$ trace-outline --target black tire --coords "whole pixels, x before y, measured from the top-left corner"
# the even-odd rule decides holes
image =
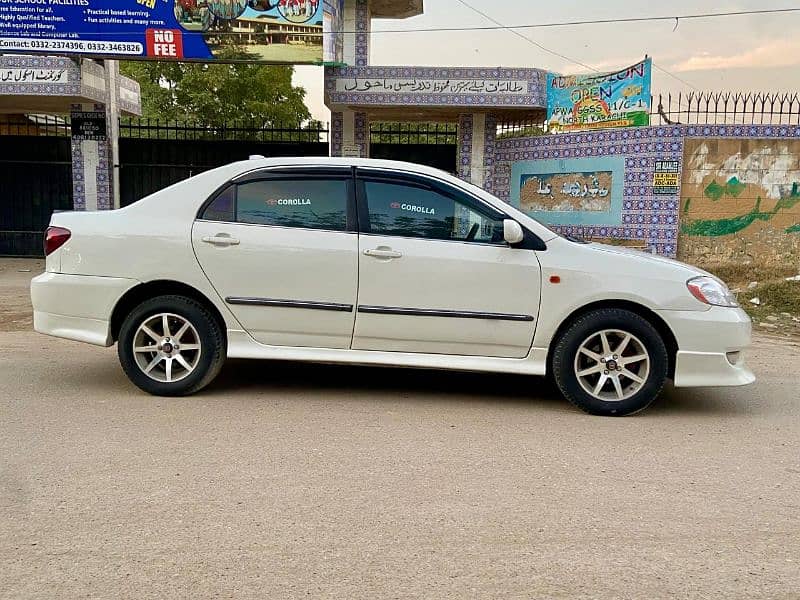
[[[175,295],[168,295],[153,298],[142,303],[132,310],[123,323],[120,332],[118,344],[118,356],[123,369],[130,380],[138,387],[148,393],[159,396],[184,396],[193,394],[204,388],[217,376],[225,361],[226,355],[226,340],[225,333],[215,317],[204,305],[191,298]],[[189,341],[201,347],[196,356],[190,349],[184,352],[185,359],[193,363],[193,370],[177,381],[159,381],[147,374],[137,361],[137,354],[134,350],[134,341],[141,326],[160,314],[169,314],[189,322],[194,329],[189,332]],[[165,377],[166,367],[159,363],[153,370],[153,376]],[[140,353],[140,360],[155,359],[160,352]],[[148,344],[159,345],[150,338],[145,338]],[[178,366],[176,370],[185,371],[182,367]],[[156,330],[156,334],[164,331]]]
[[[580,316],[572,323],[555,343],[552,361],[552,369],[556,384],[566,399],[582,410],[592,415],[607,416],[627,416],[642,411],[651,405],[661,391],[667,378],[669,361],[666,347],[659,333],[651,323],[636,313],[622,309],[599,309]],[[596,396],[586,390],[579,380],[576,367],[576,358],[583,343],[608,330],[623,332],[635,337],[635,344],[641,344],[649,357],[649,369],[646,375],[641,371],[643,383],[639,383],[621,374],[620,381],[629,385],[631,395],[621,400],[609,400],[604,397],[617,393],[613,380],[609,380]],[[620,374],[617,361],[609,361],[613,369],[597,373],[597,379],[584,375],[584,383],[600,382],[602,374]],[[597,361],[581,354],[581,360]],[[633,393],[637,385],[642,387]],[[597,337],[597,343],[603,338]]]

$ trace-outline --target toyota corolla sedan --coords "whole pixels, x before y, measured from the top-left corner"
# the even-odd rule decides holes
[[[132,382],[147,393],[164,396],[191,395],[214,380],[227,357],[475,371],[552,376],[566,399],[593,415],[628,415],[647,408],[670,378],[676,387],[745,385],[755,381],[742,356],[751,338],[751,323],[723,282],[691,266],[639,252],[564,238],[487,192],[440,171],[406,163],[360,159],[253,159],[203,173],[116,211],[55,213],[45,238],[46,272],[31,282],[35,329],[41,333],[118,349],[120,363]],[[520,394],[532,394],[537,384],[534,379]]]

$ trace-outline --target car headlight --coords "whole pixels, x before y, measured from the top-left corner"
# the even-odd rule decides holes
[[[725,284],[712,277],[704,276],[691,279],[687,282],[687,286],[692,295],[700,301],[708,305],[735,308],[739,306],[737,299]]]

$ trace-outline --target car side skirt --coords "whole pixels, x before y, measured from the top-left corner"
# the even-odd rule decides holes
[[[341,349],[308,348],[273,346],[258,343],[244,331],[228,330],[228,357],[239,359],[263,359],[323,363],[402,367],[475,372],[490,372],[541,376],[546,375],[547,349],[533,348],[526,358],[519,359],[394,352],[387,352]]]

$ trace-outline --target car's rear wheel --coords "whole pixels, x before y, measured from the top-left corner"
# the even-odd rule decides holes
[[[141,389],[151,394],[165,396],[180,396],[195,393],[207,385],[216,377],[224,362],[226,353],[224,334],[220,325],[208,309],[197,301],[183,296],[160,296],[144,302],[135,308],[123,322],[119,336],[118,353],[121,364],[129,379]]]
[[[622,309],[600,309],[581,316],[571,324],[556,343],[553,353],[552,368],[557,385],[565,397],[581,409],[591,414],[607,416],[625,416],[644,410],[656,399],[666,381],[668,370],[668,354],[663,340],[654,326],[638,314]]]

